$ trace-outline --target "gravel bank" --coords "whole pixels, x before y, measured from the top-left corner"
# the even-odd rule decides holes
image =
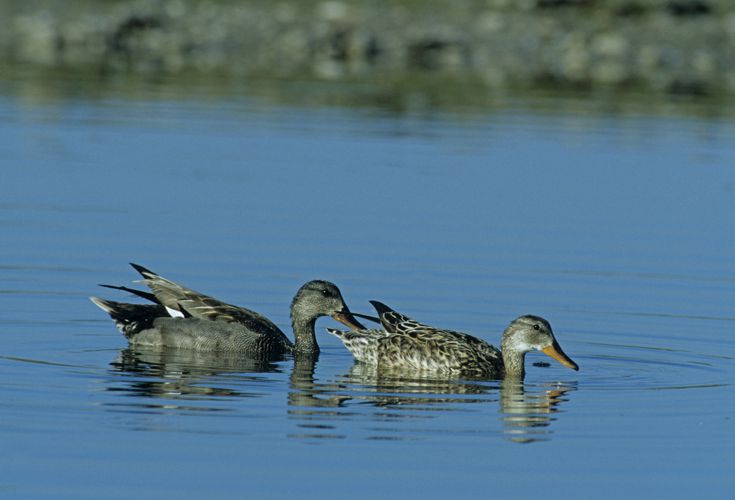
[[[229,1],[175,0],[128,2],[77,0],[54,2],[0,0],[0,15],[6,28],[0,31],[0,59],[3,65],[22,64],[49,67],[91,67],[106,71],[178,74],[192,71],[243,76],[293,77],[307,75],[321,79],[357,79],[409,72],[438,73],[472,77],[492,87],[550,84],[576,86],[637,86],[674,93],[701,94],[735,92],[735,2],[720,0],[509,0],[400,1],[336,0]]]

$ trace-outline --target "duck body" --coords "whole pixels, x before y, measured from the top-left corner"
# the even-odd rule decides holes
[[[264,331],[255,331],[239,323],[231,323],[198,318],[185,318],[159,317],[154,320],[150,328],[144,329],[129,337],[130,346],[163,347],[190,349],[201,351],[245,352],[255,352],[265,355],[275,355],[294,352],[294,345],[282,332],[276,333]]]
[[[317,354],[319,349],[314,332],[315,320],[321,316],[329,315],[352,328],[363,327],[350,313],[336,285],[322,280],[309,281],[300,288],[291,304],[291,316],[295,339],[294,343],[268,318],[247,308],[232,305],[190,289],[166,279],[139,265],[130,264],[145,278],[141,281],[150,288],[152,293],[120,286],[108,285],[104,286],[129,292],[155,303],[152,304],[132,304],[91,297],[92,302],[108,313],[132,346],[184,348],[205,351],[239,352],[254,355],[270,356],[299,352]]]
[[[416,327],[405,332],[393,333],[378,329],[347,331],[328,329],[329,332],[339,337],[357,361],[386,370],[413,370],[424,373],[497,377],[503,375],[503,361],[500,351],[486,342],[461,332],[434,328],[416,323]]]
[[[503,334],[502,351],[483,340],[462,332],[438,328],[420,323],[397,312],[377,301],[371,301],[378,312],[383,329],[345,331],[327,329],[341,340],[358,362],[366,363],[379,369],[394,372],[398,370],[408,373],[494,378],[513,377],[523,378],[525,374],[524,359],[527,352],[538,349],[553,357],[566,366],[576,370],[578,366],[564,354],[555,339],[547,321],[537,316],[527,315],[519,317],[510,324]]]

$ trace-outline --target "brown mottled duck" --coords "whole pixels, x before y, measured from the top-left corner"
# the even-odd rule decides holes
[[[578,370],[578,365],[567,356],[556,341],[549,322],[539,316],[525,315],[513,320],[503,333],[500,350],[484,341],[465,333],[432,327],[418,322],[395,311],[386,305],[376,301],[371,301],[379,315],[379,320],[384,329],[361,329],[350,331],[343,331],[329,328],[328,332],[338,336],[357,361],[390,371],[400,370],[407,373],[498,378],[506,377],[523,378],[525,374],[525,354],[533,350],[539,350],[571,369]]]

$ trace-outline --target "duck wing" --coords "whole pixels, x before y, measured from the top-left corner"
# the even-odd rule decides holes
[[[227,303],[169,280],[140,265],[131,263],[132,267],[136,269],[143,277],[141,281],[150,288],[158,302],[164,306],[170,311],[175,311],[184,316],[233,323],[240,323],[253,332],[262,333],[272,333],[286,336],[271,320],[256,312],[246,308]]]

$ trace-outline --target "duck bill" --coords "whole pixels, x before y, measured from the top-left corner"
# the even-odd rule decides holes
[[[566,355],[556,341],[551,345],[542,349],[542,352],[561,363],[562,365],[577,371],[579,370],[579,366]]]
[[[346,306],[343,310],[333,314],[330,316],[337,321],[345,325],[352,330],[361,330],[365,328],[353,315]]]
[[[350,313],[355,317],[365,319],[372,322],[377,323],[381,323],[381,319],[377,317],[353,312],[354,313]]]

